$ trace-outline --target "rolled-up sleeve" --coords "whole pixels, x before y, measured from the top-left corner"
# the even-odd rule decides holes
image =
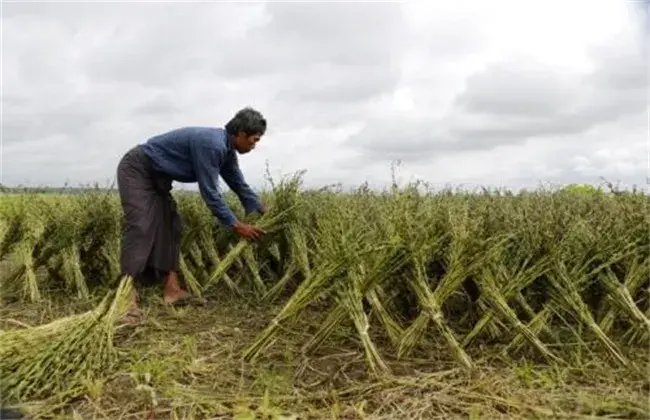
[[[221,176],[229,187],[238,197],[247,214],[249,213],[261,211],[262,205],[259,197],[246,182],[239,166],[237,156],[233,151],[222,165]]]
[[[233,212],[229,208],[218,186],[218,180],[220,164],[220,152],[211,147],[207,141],[201,139],[190,143],[191,155],[196,177],[201,195],[203,199],[214,215],[221,223],[227,227],[231,227],[236,223],[237,219]]]

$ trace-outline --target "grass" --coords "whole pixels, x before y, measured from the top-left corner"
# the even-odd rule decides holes
[[[172,310],[160,304],[160,289],[137,285],[145,294],[146,322],[135,328],[116,327],[112,322],[92,322],[82,315],[102,307],[99,302],[118,287],[121,208],[113,192],[93,192],[71,196],[33,194],[0,196],[0,253],[2,297],[0,348],[4,352],[2,385],[11,391],[2,394],[3,401],[45,417],[54,415],[86,418],[314,418],[647,418],[650,333],[650,199],[640,192],[538,191],[517,194],[489,191],[473,194],[446,191],[424,195],[417,184],[376,193],[362,186],[354,192],[301,190],[299,176],[278,183],[262,195],[272,210],[266,217],[249,219],[269,232],[260,244],[248,244],[220,228],[196,194],[176,194],[184,224],[181,265],[182,280],[191,292],[207,298],[207,306]],[[23,352],[13,336],[29,340]],[[241,210],[231,195],[228,199],[242,218]],[[73,315],[65,330],[61,320]]]
[[[587,365],[559,368],[523,361],[517,363],[499,356],[498,351],[476,348],[471,352],[478,369],[468,374],[442,348],[416,353],[407,360],[400,360],[394,355],[385,355],[385,360],[394,374],[378,380],[369,375],[361,343],[348,330],[340,329],[327,344],[310,356],[302,355],[298,346],[317,328],[321,313],[309,314],[255,363],[242,362],[241,353],[263,328],[277,308],[270,306],[256,310],[236,300],[212,297],[206,307],[168,308],[158,302],[158,293],[145,293],[147,314],[143,325],[120,329],[116,342],[120,353],[119,364],[87,384],[83,393],[71,401],[64,401],[64,411],[54,418],[70,418],[75,411],[81,418],[116,419],[143,419],[153,412],[156,419],[191,418],[306,418],[388,419],[533,418],[647,418],[650,412],[647,402],[648,380],[642,375],[633,376],[597,358]],[[91,304],[71,306],[69,301],[61,300],[47,304],[7,304],[0,312],[3,325],[14,328],[20,324],[35,325],[89,309]],[[47,414],[58,408],[57,398],[28,405],[34,413]]]

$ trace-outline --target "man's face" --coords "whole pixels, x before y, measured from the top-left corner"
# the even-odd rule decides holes
[[[253,150],[258,142],[260,141],[261,136],[260,134],[248,135],[246,133],[240,132],[235,138],[234,147],[237,152],[241,154],[245,154]]]

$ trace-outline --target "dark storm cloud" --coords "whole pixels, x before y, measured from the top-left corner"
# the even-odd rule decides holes
[[[281,94],[283,100],[333,100],[343,93],[352,91],[362,82],[361,93],[367,96],[392,90],[399,77],[399,68],[390,64],[399,59],[400,19],[399,4],[335,4],[267,3],[251,16],[249,30],[240,17],[244,8],[254,11],[256,6],[224,4],[173,4],[139,6],[133,13],[142,18],[142,24],[132,18],[121,21],[108,36],[99,40],[98,48],[86,50],[86,71],[91,80],[131,82],[149,86],[166,87],[178,86],[182,82],[191,82],[192,78],[208,76],[246,81],[256,78],[273,78],[273,84],[266,87]]]
[[[406,44],[400,6],[396,3],[270,3],[264,5],[263,23],[255,26],[229,49],[225,49],[214,57],[213,69],[215,76],[245,83],[254,80],[262,81],[259,87],[269,93],[269,114],[278,129],[295,129],[297,123],[317,127],[334,127],[344,122],[366,118],[369,113],[368,104],[392,92],[400,81],[401,59]]]
[[[536,116],[543,115],[549,117],[554,117],[565,113],[573,104],[566,101],[566,97],[575,98],[580,92],[579,78],[556,73],[551,69],[538,64],[512,60],[495,64],[489,67],[482,72],[471,76],[467,79],[465,89],[455,100],[455,106],[468,113],[498,116]]]
[[[366,159],[402,159],[414,162],[425,160],[442,153],[490,149],[501,145],[522,144],[532,138],[547,136],[563,136],[578,135],[601,125],[644,110],[647,104],[646,91],[646,65],[642,47],[638,43],[591,50],[595,70],[587,75],[562,73],[529,60],[508,60],[493,64],[468,78],[464,89],[456,98],[450,111],[442,118],[415,118],[418,128],[405,128],[406,123],[395,119],[380,119],[369,123],[366,129],[350,140]],[[416,109],[418,116],[423,112]]]
[[[595,57],[599,66],[599,70],[590,75],[589,80],[596,85],[605,89],[616,91],[635,91],[646,88],[648,82],[647,78],[648,58],[648,48],[650,45],[648,35],[641,36],[637,44],[628,45],[626,49],[615,46],[604,46],[590,49],[591,55]]]
[[[240,40],[217,59],[214,69],[218,74],[235,77],[247,77],[253,75],[275,73],[323,64],[340,66],[355,71],[360,66],[381,66],[398,57],[400,41],[402,33],[400,4],[395,3],[265,3],[265,17],[267,24],[251,29],[246,38]]]
[[[86,3],[15,3],[4,5],[3,69],[5,84],[3,104],[4,181],[10,183],[41,179],[56,183],[72,177],[95,179],[113,176],[115,164],[126,148],[154,134],[182,124],[223,124],[238,107],[254,104],[269,117],[271,134],[306,126],[337,126],[366,114],[368,101],[391,92],[399,79],[399,66],[401,20],[398,4],[310,4],[157,3]],[[77,162],[74,170],[61,169]]]
[[[327,104],[340,103],[349,105],[367,101],[374,97],[389,93],[394,89],[398,78],[396,68],[393,72],[387,68],[390,64],[386,64],[383,71],[379,71],[371,65],[345,66],[347,67],[328,65],[319,66],[315,65],[304,68],[301,73],[290,86],[282,88],[278,93],[277,99],[281,101],[297,102],[314,104],[321,103]],[[305,73],[309,74],[309,77],[304,77]]]
[[[403,47],[400,5],[396,3],[317,3],[266,3],[265,8],[267,23],[252,29],[245,39],[240,40],[230,49],[225,50],[215,57],[213,68],[216,75],[236,79],[260,77],[268,81],[267,89],[275,92],[274,96],[278,107],[286,107],[286,114],[299,114],[313,108],[325,120],[312,119],[308,122],[318,125],[330,123],[331,106],[335,106],[344,111],[370,100],[392,92],[400,78],[400,59]]]
[[[639,49],[625,49],[620,45],[593,51],[598,60],[593,75],[572,77],[556,70],[540,71],[537,63],[502,61],[473,76],[463,86],[466,65],[480,65],[484,52],[492,48],[489,25],[482,26],[487,8],[409,3],[5,3],[3,17],[3,85],[4,178],[7,183],[57,184],[112,179],[118,158],[130,147],[151,135],[181,125],[224,124],[237,108],[252,104],[269,118],[269,134],[259,154],[241,160],[248,179],[255,185],[261,179],[266,158],[284,172],[308,168],[308,182],[357,181],[367,177],[380,180],[372,167],[381,167],[381,174],[389,174],[387,160],[421,163],[423,167],[442,156],[482,166],[482,153],[499,145],[522,143],[543,136],[573,141],[571,134],[599,132],[594,122],[605,123],[637,111],[640,101],[645,110],[645,61],[639,61]],[[395,88],[411,89],[413,112],[392,110]],[[443,176],[434,167],[423,171],[445,177],[454,170],[462,179],[464,168],[446,160]],[[600,155],[584,153],[597,170]],[[346,136],[366,123],[365,129],[347,139]],[[300,160],[290,157],[289,150],[300,155]],[[523,148],[512,148],[513,159]]]
[[[466,90],[458,98],[456,103],[459,121],[451,124],[452,136],[463,140],[458,143],[459,147],[468,149],[490,147],[499,144],[525,141],[531,137],[549,135],[568,135],[582,133],[594,127],[643,110],[647,102],[645,88],[646,70],[642,51],[632,46],[628,49],[611,49],[594,51],[594,72],[586,76],[562,76],[552,71],[533,70],[528,66],[500,65],[489,68],[484,72],[469,79]],[[494,118],[480,119],[487,115]]]
[[[236,12],[241,6],[231,4],[203,3],[167,3],[142,6],[131,12],[132,18],[115,20],[110,38],[105,38],[98,48],[87,51],[86,71],[91,79],[99,81],[110,81],[131,82],[149,86],[170,88],[196,76],[208,73],[210,65],[228,50],[233,50],[233,42],[223,38],[231,23],[237,16]]]

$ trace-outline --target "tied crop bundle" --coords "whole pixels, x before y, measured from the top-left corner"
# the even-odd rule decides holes
[[[242,255],[251,244],[248,240],[240,239],[238,242],[222,260],[216,270],[213,272],[204,288],[214,285],[227,272],[228,268],[234,264],[238,257]],[[259,220],[256,226],[268,233],[282,229],[287,222],[287,216],[292,209],[288,209],[273,215],[266,215]]]
[[[299,211],[301,204],[298,199],[297,188],[298,182],[296,177],[285,186],[278,187],[275,194],[275,205],[271,212],[264,214],[254,225],[263,230],[268,234],[281,231],[291,225]],[[263,295],[267,292],[266,287],[258,273],[259,269],[253,255],[249,253],[251,244],[247,239],[240,239],[237,243],[219,262],[216,268],[211,274],[206,282],[203,286],[203,290],[212,287],[222,279],[227,277],[227,273],[230,267],[237,262],[240,257],[243,257],[245,263],[254,275],[253,280],[257,288]]]
[[[127,313],[133,286],[131,277],[124,276],[112,300],[108,294],[95,309],[84,313],[65,317],[43,325],[18,330],[4,331],[0,333],[0,371],[2,375],[0,382],[0,395],[3,403],[47,398],[56,394],[75,394],[86,381],[91,379],[113,362],[116,354],[112,344],[117,322]]]

